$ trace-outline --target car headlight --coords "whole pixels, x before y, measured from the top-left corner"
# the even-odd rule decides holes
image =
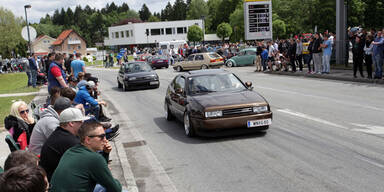
[[[152,75],[154,76],[150,76],[155,80],[158,80],[159,79],[157,75]]]
[[[259,113],[268,112],[268,106],[259,106],[257,107],[253,107],[253,112],[255,113]]]
[[[136,80],[136,77],[129,77],[128,79],[129,81]]]
[[[222,115],[222,111],[213,111],[209,112],[205,112],[205,116],[206,118],[213,117],[221,117]]]

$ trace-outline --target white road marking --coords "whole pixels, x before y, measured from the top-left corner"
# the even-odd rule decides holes
[[[369,106],[365,104],[364,105],[351,102],[348,102],[331,98],[327,97],[320,96],[316,95],[308,94],[292,91],[284,90],[280,89],[276,89],[268,87],[260,86],[253,86],[256,88],[265,89],[277,92],[289,94],[299,95],[309,97],[331,101],[333,102],[351,106],[373,110],[384,112],[384,108],[372,107],[374,106]]]
[[[279,109],[276,111],[292,115],[298,117],[310,120],[324,124],[340,128],[349,130],[350,129],[344,126],[327,121],[319,118],[308,115],[301,113],[297,112],[287,109]]]
[[[382,126],[373,125],[361,124],[356,123],[352,123],[350,124],[358,127],[362,127],[364,129],[356,128],[358,129],[353,129],[351,130],[356,131],[372,134],[384,134],[384,127]]]

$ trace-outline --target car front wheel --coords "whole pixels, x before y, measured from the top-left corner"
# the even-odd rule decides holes
[[[173,120],[174,117],[171,112],[167,103],[165,101],[164,108],[165,112],[165,116],[166,120],[170,121]]]
[[[184,127],[186,136],[191,137],[195,136],[195,131],[190,120],[190,117],[188,113],[186,113],[188,112],[184,113]]]
[[[228,61],[226,65],[228,66],[226,67],[233,67],[233,62],[232,61]]]
[[[207,65],[203,65],[202,64],[201,69],[208,69],[208,66]]]
[[[177,66],[176,70],[177,72],[181,72],[182,70],[181,66]]]
[[[120,80],[117,80],[118,86],[118,88],[122,88],[122,84],[118,81]]]

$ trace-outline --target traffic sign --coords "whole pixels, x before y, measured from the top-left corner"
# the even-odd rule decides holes
[[[30,41],[32,42],[36,39],[37,33],[35,29],[31,26],[29,26],[30,37]],[[27,26],[26,26],[22,28],[21,34],[24,40],[28,41],[28,31]]]

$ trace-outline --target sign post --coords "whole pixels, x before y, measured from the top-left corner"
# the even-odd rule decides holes
[[[244,8],[245,40],[270,39],[272,39],[272,4],[271,0],[244,0]]]

